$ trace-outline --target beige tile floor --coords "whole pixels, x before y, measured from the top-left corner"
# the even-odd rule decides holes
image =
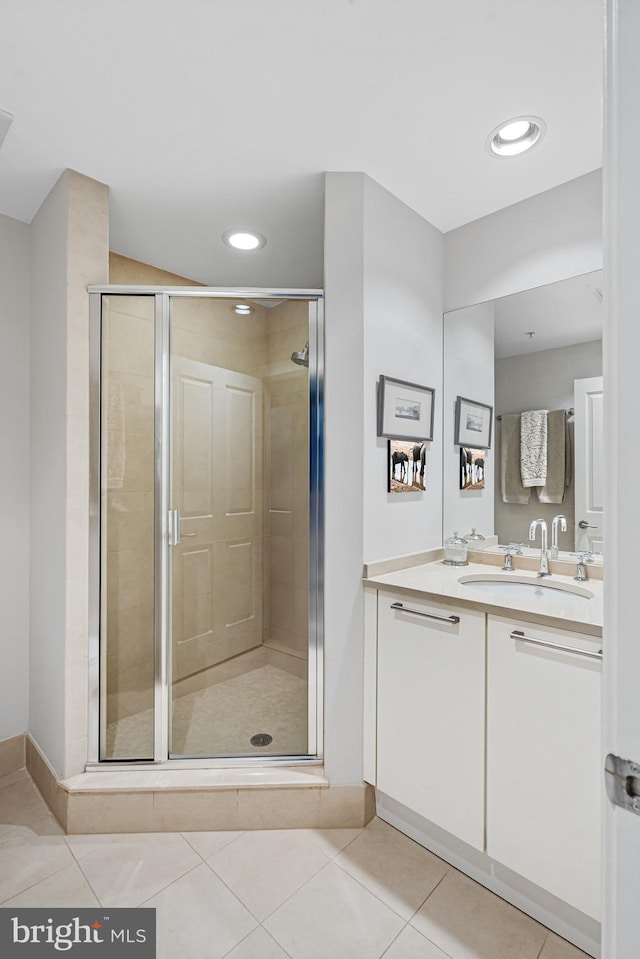
[[[262,754],[281,755],[298,755],[307,753],[307,681],[275,666],[265,665],[175,699],[172,710],[172,754],[197,756],[252,755]],[[153,712],[149,709],[109,724],[107,731],[107,755],[111,758],[144,758],[152,748]],[[273,741],[266,747],[253,747],[250,742],[252,735],[263,732],[270,734]]]
[[[365,829],[293,830],[63,836],[25,770],[0,780],[0,906],[146,906],[157,908],[158,959],[380,959],[568,959],[584,959],[584,954],[380,820],[375,818]]]

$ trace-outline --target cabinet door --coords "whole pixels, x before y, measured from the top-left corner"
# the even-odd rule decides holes
[[[535,639],[594,652],[600,650],[600,640],[579,634],[488,616],[487,851],[490,856],[596,920],[600,913],[600,799],[602,778],[600,740],[600,704],[601,662],[583,655],[534,645],[511,636],[514,630]]]
[[[485,635],[485,614],[390,593],[378,592],[378,690],[377,785],[380,790],[417,813],[478,849],[484,849]],[[446,620],[452,614],[460,618],[456,623]],[[400,601],[406,610],[391,608]],[[427,618],[424,613],[443,618]]]

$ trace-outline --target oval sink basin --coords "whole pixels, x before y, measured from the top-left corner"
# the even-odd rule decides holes
[[[559,583],[551,579],[534,579],[530,577],[526,577],[495,574],[470,574],[459,578],[458,582],[462,585],[496,595],[536,599],[559,599],[566,600],[570,599],[583,600],[592,598],[593,594],[590,590],[577,584]]]

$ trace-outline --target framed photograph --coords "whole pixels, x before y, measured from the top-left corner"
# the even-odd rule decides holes
[[[426,442],[414,442],[394,439],[388,441],[387,491],[392,493],[423,492],[426,487],[425,471],[426,455]]]
[[[485,451],[482,449],[474,449],[467,447],[460,447],[460,482],[459,486],[460,490],[479,490],[485,488]]]
[[[381,376],[379,381],[378,400],[378,436],[419,441],[433,440],[434,410],[434,389],[412,383]]]
[[[493,416],[493,407],[459,396],[456,401],[455,424],[455,432],[454,445],[476,449],[489,449],[491,445],[492,424]]]

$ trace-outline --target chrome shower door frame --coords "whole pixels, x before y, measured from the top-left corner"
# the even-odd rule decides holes
[[[89,665],[88,764],[93,770],[144,768],[186,768],[319,763],[323,759],[324,574],[324,428],[323,405],[324,373],[324,326],[323,291],[238,288],[115,286],[92,286],[88,288],[90,296],[90,482]],[[169,758],[169,691],[171,635],[171,554],[168,517],[171,504],[171,415],[170,362],[171,301],[173,297],[240,298],[304,300],[309,302],[309,607],[308,630],[308,750],[307,755],[192,758]],[[106,727],[104,716],[104,671],[100,666],[105,654],[99,637],[106,612],[101,609],[101,571],[103,560],[101,538],[101,369],[103,296],[153,296],[155,321],[154,418],[155,470],[154,481],[155,522],[154,573],[154,755],[152,760],[104,760],[99,757]]]

